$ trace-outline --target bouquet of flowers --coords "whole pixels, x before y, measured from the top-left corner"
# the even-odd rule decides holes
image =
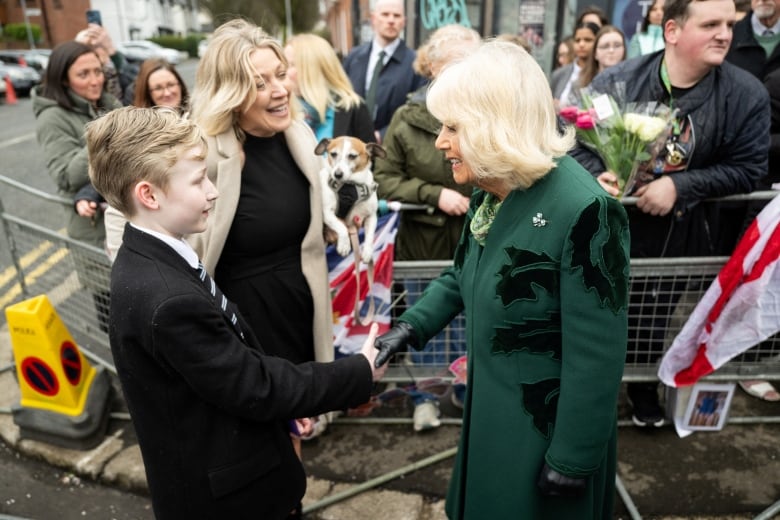
[[[600,156],[606,168],[617,176],[620,196],[629,195],[639,186],[652,179],[642,178],[638,173],[642,164],[646,165],[663,146],[669,134],[674,115],[667,106],[657,103],[623,103],[618,94],[625,90],[616,87],[617,99],[609,94],[597,94],[585,89],[581,92],[582,108],[571,106],[561,109],[560,116],[575,126],[578,140]]]

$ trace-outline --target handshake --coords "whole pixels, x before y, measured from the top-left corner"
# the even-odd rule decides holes
[[[386,370],[386,363],[392,356],[400,351],[405,350],[407,346],[418,348],[418,337],[412,326],[405,322],[399,322],[382,336],[376,337],[377,324],[372,325],[368,340],[364,344],[361,352],[367,357],[372,366],[376,381],[380,379]],[[538,476],[537,485],[539,493],[546,496],[574,497],[583,495],[586,490],[586,479],[566,476],[553,469],[545,463]]]
[[[387,363],[392,356],[398,352],[406,349],[407,344],[413,347],[417,347],[417,339],[414,331],[410,325],[404,322],[400,322],[380,337],[376,336],[378,328],[378,324],[373,324],[370,329],[368,337],[362,347],[361,352],[368,360],[371,365],[373,373],[373,379],[375,382],[381,379],[386,371]]]

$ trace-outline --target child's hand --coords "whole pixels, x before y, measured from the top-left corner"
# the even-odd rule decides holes
[[[360,352],[368,359],[372,369],[373,382],[379,381],[384,375],[387,368],[387,362],[378,368],[375,366],[375,361],[379,351],[373,346],[378,332],[378,323],[372,323],[368,336]]]
[[[84,199],[83,199],[76,202],[75,208],[78,215],[82,217],[89,218],[93,217],[97,213],[98,205],[96,202]]]
[[[297,438],[306,437],[312,434],[314,426],[314,423],[311,418],[301,418],[290,421],[290,436]]]

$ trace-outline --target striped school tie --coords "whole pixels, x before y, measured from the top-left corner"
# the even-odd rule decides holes
[[[203,264],[199,261],[197,270],[199,278],[206,287],[220,308],[227,317],[230,322],[241,339],[245,339],[239,323],[238,318],[232,307],[233,306],[219,288],[214,281],[208,274]]]

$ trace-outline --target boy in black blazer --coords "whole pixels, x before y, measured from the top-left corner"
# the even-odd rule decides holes
[[[305,473],[290,440],[290,420],[359,405],[369,400],[372,383],[382,377],[383,370],[373,370],[375,325],[360,354],[330,363],[306,363],[296,366],[282,359],[266,356],[246,323],[199,266],[198,257],[182,237],[206,230],[208,213],[214,206],[218,192],[205,173],[206,143],[201,129],[170,111],[127,107],[113,111],[88,125],[86,133],[91,179],[98,191],[129,220],[111,275],[110,341],[117,370],[141,448],[156,518],[283,519],[300,504],[306,485]]]

